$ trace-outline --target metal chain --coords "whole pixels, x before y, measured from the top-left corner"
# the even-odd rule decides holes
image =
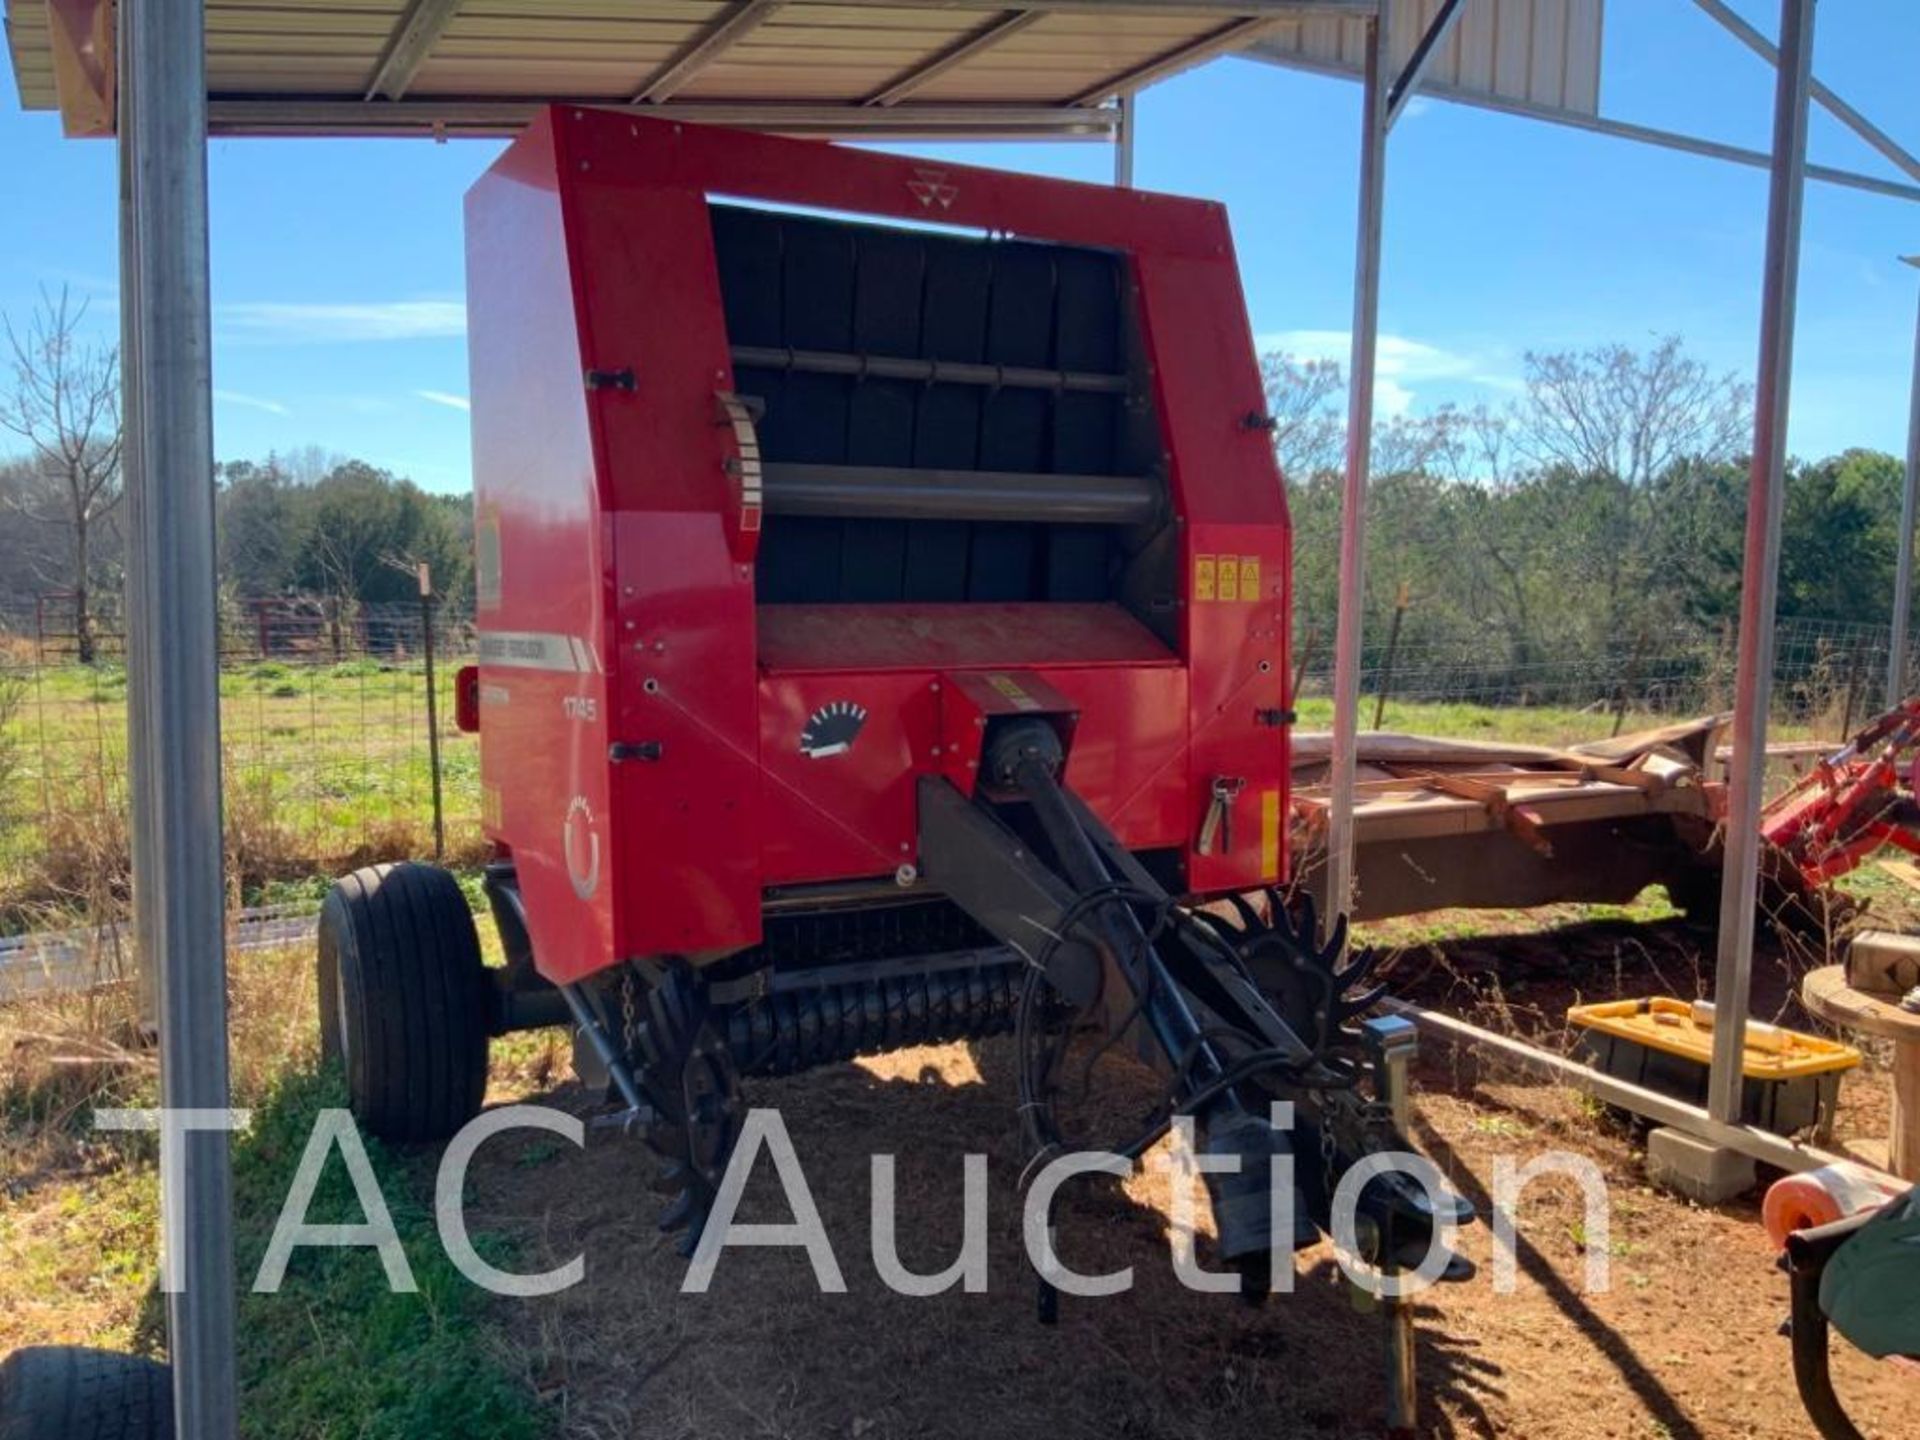
[[[629,1060],[638,1050],[637,977],[629,970],[623,974],[621,990],[622,1020],[622,1043]]]

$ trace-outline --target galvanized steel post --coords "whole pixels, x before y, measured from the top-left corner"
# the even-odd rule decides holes
[[[1890,709],[1905,699],[1907,634],[1911,600],[1913,552],[1917,509],[1920,501],[1920,311],[1917,311],[1914,356],[1910,379],[1909,430],[1899,536],[1885,703]],[[1920,268],[1920,255],[1903,257],[1904,263]]]
[[[140,954],[156,970],[162,1103],[169,1111],[225,1109],[229,1103],[212,449],[204,7],[199,0],[144,0],[118,12],[124,77],[118,122],[128,158],[123,217],[126,418],[129,425],[132,602],[129,615],[130,715],[139,772],[132,793]],[[168,1312],[176,1432],[193,1440],[231,1440],[236,1433],[230,1164],[225,1133],[186,1135],[176,1165],[162,1168],[162,1211],[171,1293]]]
[[[1714,1120],[1733,1125],[1740,1117],[1757,903],[1761,812],[1764,800],[1767,725],[1771,696],[1782,501],[1804,185],[1815,0],[1782,0],[1756,404],[1754,449],[1750,467],[1729,797],[1716,971],[1714,1052],[1708,1110]]]
[[[1349,410],[1340,535],[1326,895],[1323,922],[1328,927],[1352,905],[1355,782],[1364,609],[1364,547],[1373,414],[1389,89],[1387,73],[1391,0],[1383,0],[1369,21],[1362,103],[1363,117],[1353,321],[1349,370]]]

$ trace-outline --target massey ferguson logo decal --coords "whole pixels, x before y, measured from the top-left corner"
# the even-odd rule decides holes
[[[908,181],[908,189],[925,209],[933,209],[936,205],[943,210],[950,209],[958,198],[958,187],[949,180],[946,171],[919,166],[913,173],[914,178]]]
[[[569,804],[563,823],[563,853],[573,890],[581,901],[590,901],[597,891],[601,867],[601,843],[593,810],[585,796],[576,795]],[[577,836],[585,835],[583,843],[577,843]],[[586,852],[584,856],[579,853],[583,847]]]

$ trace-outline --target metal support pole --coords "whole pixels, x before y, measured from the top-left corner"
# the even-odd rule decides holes
[[[1916,520],[1920,497],[1920,313],[1917,313],[1914,357],[1910,381],[1909,432],[1899,536],[1887,679],[1886,707],[1893,708],[1905,698],[1907,634],[1911,603],[1912,569]],[[1904,263],[1920,268],[1920,255],[1903,257]]]
[[[1352,905],[1354,811],[1364,607],[1364,545],[1374,401],[1387,127],[1387,49],[1392,0],[1381,0],[1378,12],[1368,22],[1362,105],[1363,114],[1353,319],[1349,373],[1349,408],[1340,536],[1326,896],[1323,924],[1328,927]]]
[[[1815,0],[1782,0],[1772,156],[1773,164],[1767,231],[1753,454],[1750,467],[1729,796],[1715,987],[1714,1058],[1709,1090],[1709,1113],[1719,1122],[1732,1125],[1740,1119],[1757,899],[1760,815],[1764,800],[1767,720],[1771,697],[1776,594],[1807,136]]]
[[[1135,132],[1137,121],[1137,97],[1135,92],[1124,92],[1117,97],[1119,119],[1114,131],[1114,184],[1117,188],[1134,188]]]
[[[434,631],[435,619],[435,601],[429,566],[423,561],[419,567],[419,578],[426,713],[428,736],[435,861],[443,861],[445,853],[443,784],[439,725]]]
[[[161,1099],[167,1110],[224,1110],[229,1104],[215,577],[209,306],[204,7],[200,0],[146,0],[121,8],[120,41],[130,85],[121,98],[120,124],[132,136],[129,337],[130,418],[138,425],[130,483],[136,604],[130,616],[131,716],[145,776],[133,790],[141,950],[158,967]],[[235,1435],[234,1288],[228,1136],[218,1132],[185,1135],[176,1166],[162,1168],[162,1212],[172,1293],[167,1305],[176,1433],[194,1440],[231,1440]]]
[[[141,1030],[150,1037],[158,1033],[159,980],[152,948],[157,929],[152,880],[156,843],[150,832],[156,811],[142,793],[152,771],[146,726],[137,719],[150,711],[143,686],[150,671],[145,627],[138,620],[147,610],[147,570],[142,546],[136,543],[127,547],[125,648],[128,671],[127,726],[131,855],[133,868],[134,954],[136,1009]],[[141,454],[139,330],[140,291],[134,226],[135,138],[131,114],[134,80],[127,47],[118,50],[118,131],[120,331],[122,470],[128,532],[137,537],[144,523],[145,485]]]

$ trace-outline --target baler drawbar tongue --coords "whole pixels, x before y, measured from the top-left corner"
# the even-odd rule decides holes
[[[1333,1232],[1332,1203],[1343,1174],[1370,1155],[1410,1150],[1387,1101],[1381,1043],[1352,1025],[1385,991],[1363,988],[1378,959],[1371,950],[1347,957],[1343,921],[1324,946],[1315,945],[1310,905],[1296,926],[1278,893],[1268,892],[1266,915],[1245,899],[1233,902],[1234,919],[1180,905],[1061,780],[1065,753],[1056,716],[1019,715],[991,719],[982,746],[976,794],[969,799],[943,776],[921,779],[921,851],[928,877],[979,924],[1022,956],[1027,966],[1015,1018],[1022,1118],[1040,1157],[1088,1144],[1067,1135],[1061,1109],[1069,1052],[1093,1045],[1095,1057],[1127,1040],[1146,1052],[1167,1079],[1161,1103],[1140,1134],[1101,1148],[1136,1158],[1177,1122],[1194,1126],[1189,1141],[1203,1155],[1235,1157],[1237,1166],[1206,1168],[1221,1256],[1243,1273],[1243,1293],[1256,1296],[1270,1288],[1277,1248],[1289,1263],[1293,1247]],[[1435,1235],[1473,1218],[1472,1206],[1448,1189],[1422,1186],[1388,1170],[1370,1178],[1360,1193],[1355,1232],[1365,1260],[1391,1270],[1427,1254]],[[1292,1156],[1291,1210],[1273,1204],[1274,1161]],[[1472,1267],[1445,1251],[1442,1279],[1464,1279]],[[1275,1235],[1274,1216],[1291,1213],[1291,1234]]]

